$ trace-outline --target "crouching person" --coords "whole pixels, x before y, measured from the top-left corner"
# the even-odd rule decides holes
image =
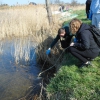
[[[70,44],[69,51],[72,55],[79,59],[82,63],[79,67],[82,67],[87,66],[91,64],[89,60],[89,59],[93,59],[97,57],[99,53],[99,48],[96,43],[91,32],[88,30],[90,27],[90,26],[86,24],[81,22],[81,20],[74,18],[76,19],[72,19],[69,25],[70,29],[70,32],[74,35],[75,35],[77,42],[73,43],[73,42]]]
[[[57,36],[56,36],[48,49],[47,51],[46,49],[46,54],[49,55],[51,51],[51,50],[58,41],[59,39],[60,41],[62,49],[63,48],[67,48],[70,44],[71,40],[73,36],[71,33],[70,35],[69,28],[68,26],[63,27],[65,28],[60,28],[58,31],[58,32]]]

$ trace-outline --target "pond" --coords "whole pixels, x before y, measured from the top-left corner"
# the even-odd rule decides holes
[[[31,90],[40,84],[40,79],[37,79],[37,75],[39,74],[41,70],[40,65],[37,64],[36,59],[35,49],[36,45],[32,38],[30,37],[26,37],[24,38],[9,38],[2,40],[0,40],[0,100],[18,100],[18,99],[23,97],[27,95]],[[34,92],[38,91],[39,90],[35,90]]]

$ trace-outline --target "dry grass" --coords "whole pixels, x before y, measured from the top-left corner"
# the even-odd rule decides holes
[[[6,9],[2,10],[0,10],[0,37],[1,39],[6,37],[7,36],[20,36],[33,35],[40,30],[41,30],[41,26],[42,27],[46,29],[50,29],[47,17],[47,13],[45,7],[46,6],[41,6],[42,5],[38,6],[26,6],[14,7],[10,7]],[[53,27],[55,31],[55,28],[59,28],[56,26],[59,25],[59,20],[57,16],[53,16]],[[70,7],[74,10],[77,10],[84,9],[84,6],[80,6],[76,7]],[[52,6],[51,7],[52,11],[53,11],[57,10],[58,6],[54,6],[56,5]]]
[[[85,11],[85,5],[81,6],[79,6],[71,7],[72,10],[83,10],[84,9]]]
[[[0,12],[0,40],[1,40],[7,37],[22,37],[20,41],[18,40],[20,39],[16,40],[16,41],[14,45],[15,47],[15,51],[14,56],[17,63],[24,55],[26,61],[30,60],[29,59],[30,45],[30,43],[26,43],[23,38],[25,36],[29,36],[30,34],[38,45],[36,51],[38,58],[38,60],[43,62],[45,61],[47,57],[45,53],[45,52],[50,45],[50,44],[55,36],[57,35],[58,28],[62,26],[60,25],[64,22],[59,21],[59,17],[57,16],[53,16],[53,23],[50,27],[49,25],[47,16],[47,12],[44,6],[38,5],[40,6],[23,6],[11,7],[7,7],[7,9],[1,9]],[[55,62],[61,53],[62,50],[59,45],[59,41],[58,43],[52,51],[50,56],[48,60],[47,61],[51,64],[55,64]],[[71,9],[76,10],[86,9],[85,8],[85,6],[79,6],[77,7],[71,7]],[[52,6],[51,5],[51,10],[54,11],[58,10],[58,6],[54,6],[56,5]],[[27,49],[23,48],[25,47],[26,44]],[[2,43],[0,46],[1,47],[2,47]],[[23,51],[26,50],[25,52]]]
[[[1,16],[0,19],[0,31],[1,35],[0,33],[0,38],[5,38],[7,36],[19,36],[34,35],[35,33],[36,32],[40,30],[42,26],[47,27],[45,28],[49,27],[47,16],[46,9],[42,7],[32,6],[26,6],[18,8],[14,9],[16,8],[12,8],[1,10],[0,11]]]
[[[30,34],[37,43],[38,44],[37,55],[38,53],[38,58],[42,60],[43,62],[46,58],[46,54],[45,53],[46,49],[50,46],[50,44],[55,36],[57,35],[58,28],[61,27],[62,21],[59,21],[59,16],[53,16],[53,23],[50,27],[49,25],[47,15],[46,7],[43,5],[39,5],[35,6],[24,6],[8,7],[0,10],[0,40],[1,40],[7,37],[19,37],[30,36]],[[23,47],[25,43],[23,45],[23,39],[17,46],[15,42],[15,56],[17,62],[23,56],[23,52],[20,50],[24,50],[21,48]],[[52,54],[50,60],[49,58],[49,62],[50,62],[54,63],[60,51],[60,49],[58,49],[59,45],[59,42],[52,51]],[[79,6],[77,7],[71,7],[71,9],[76,10],[85,9],[85,7],[83,6]],[[54,11],[58,10],[58,6],[54,5],[52,5],[51,8],[52,11]],[[24,59],[28,60],[28,53],[26,53],[26,58]],[[56,57],[55,55],[56,53]]]
[[[0,12],[0,40],[5,39],[7,38],[5,37],[22,37],[20,40],[16,40],[14,47],[15,45],[15,51],[14,56],[16,60],[17,63],[21,57],[22,58],[24,56],[24,52],[23,47],[24,49],[26,42],[25,44],[24,39],[23,37],[28,36],[32,36],[34,41],[38,44],[42,43],[48,36],[48,35],[52,35],[53,31],[55,31],[55,34],[60,24],[59,23],[57,19],[57,18],[54,17],[53,21],[54,21],[52,26],[49,26],[47,15],[47,11],[46,11],[45,7],[40,5],[41,6],[24,6],[10,7],[6,9],[1,9]],[[25,54],[25,60],[29,60],[29,53],[25,52],[26,56]],[[46,34],[43,33],[46,32]],[[31,44],[26,44],[29,45]],[[29,52],[29,50],[27,51]],[[19,41],[19,44],[18,42]]]

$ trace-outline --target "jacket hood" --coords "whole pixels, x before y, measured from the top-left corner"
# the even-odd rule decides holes
[[[91,27],[87,24],[83,23],[82,24],[79,29],[77,33],[75,34],[77,34],[85,30],[85,29],[89,29]]]

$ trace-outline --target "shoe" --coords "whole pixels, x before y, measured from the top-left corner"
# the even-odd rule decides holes
[[[79,68],[86,67],[87,67],[92,64],[91,63],[90,61],[85,62],[87,63],[82,63],[79,67]]]

